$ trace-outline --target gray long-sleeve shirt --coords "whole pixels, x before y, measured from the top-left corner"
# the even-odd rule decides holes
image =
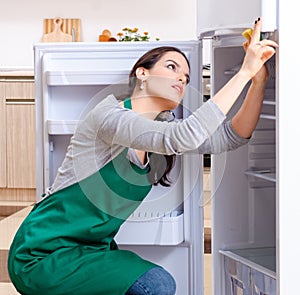
[[[82,180],[96,172],[115,157],[127,147],[132,151],[132,149],[144,150],[150,152],[166,154],[181,154],[186,152],[195,151],[198,153],[207,153],[214,154],[235,149],[240,146],[248,142],[248,140],[241,137],[233,130],[230,121],[225,122],[226,117],[212,100],[205,103],[188,117],[180,122],[162,122],[150,120],[131,110],[121,107],[118,100],[112,95],[110,95],[96,106],[78,125],[74,134],[71,139],[66,156],[48,193],[52,193]],[[130,160],[134,162],[138,162],[137,157],[129,154]]]

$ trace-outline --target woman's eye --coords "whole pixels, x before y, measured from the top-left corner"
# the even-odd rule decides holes
[[[176,69],[176,66],[173,64],[169,64],[168,63],[167,68],[174,70]]]

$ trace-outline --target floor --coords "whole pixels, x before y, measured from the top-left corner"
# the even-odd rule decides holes
[[[11,283],[9,283],[9,279],[6,265],[8,250],[11,242],[14,236],[16,231],[26,216],[27,216],[31,209],[31,206],[29,206],[5,218],[0,221],[0,234],[1,232],[0,247],[0,293],[2,295],[12,295],[19,294],[15,289]]]
[[[9,283],[9,279],[6,268],[6,263],[8,251],[11,242],[16,231],[24,219],[33,207],[29,206],[1,220],[0,221],[0,231],[1,235],[0,244],[0,295],[15,295],[19,294],[15,289],[11,283]],[[209,199],[210,185],[210,175],[209,170],[205,170],[203,179],[204,185],[205,200],[204,207],[204,224],[206,232],[206,236],[210,238],[210,203]],[[211,253],[204,253],[204,295],[212,295],[212,287],[211,282],[212,277],[211,270]],[[206,252],[210,252],[210,240],[205,246]],[[5,236],[5,239],[1,238]]]

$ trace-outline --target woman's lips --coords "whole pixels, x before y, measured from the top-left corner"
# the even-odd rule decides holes
[[[180,85],[173,85],[173,88],[177,90],[179,93],[180,94],[182,94],[183,91],[183,87]]]

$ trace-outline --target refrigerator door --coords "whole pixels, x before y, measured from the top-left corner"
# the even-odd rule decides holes
[[[252,27],[255,21],[258,17],[262,17],[263,23],[263,32],[269,32],[274,31],[277,27],[277,15],[276,10],[277,4],[277,0],[255,0],[251,1],[229,0],[225,1],[221,0],[212,0],[208,1],[204,0],[198,0],[198,17],[197,21],[198,33],[198,37],[204,32],[217,29],[226,28],[248,27]]]
[[[291,45],[295,39],[298,40],[299,28],[299,12],[294,1],[288,0],[283,1],[279,0],[280,7],[279,14],[279,21],[280,25],[279,36],[280,41],[278,65],[278,95],[279,99],[278,114],[278,173],[277,177],[278,185],[278,243],[279,247],[278,256],[279,277],[278,294],[295,294],[299,293],[299,273],[300,257],[296,254],[300,244],[299,223],[299,216],[300,200],[298,192],[299,190],[299,179],[300,153],[291,151],[291,147],[297,146],[300,134],[299,123],[299,112],[300,102],[296,94],[300,92],[299,74],[300,62],[298,50],[293,50]]]

